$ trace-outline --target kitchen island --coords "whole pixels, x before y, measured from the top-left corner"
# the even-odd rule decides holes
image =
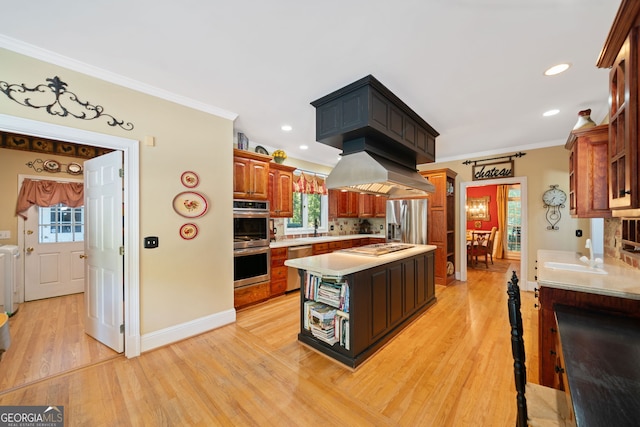
[[[436,302],[435,289],[434,255],[436,247],[432,245],[407,245],[400,250],[374,255],[384,250],[384,245],[372,245],[372,255],[344,250],[322,255],[286,260],[285,265],[298,269],[301,280],[300,326],[299,341],[351,368],[355,368],[371,356],[404,328]]]

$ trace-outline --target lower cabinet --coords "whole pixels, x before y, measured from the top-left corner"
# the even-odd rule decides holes
[[[234,289],[234,308],[240,308],[245,307],[268,299],[271,295],[270,281],[262,282],[255,285],[246,286]]]
[[[640,300],[635,300],[547,287],[540,283],[539,294],[539,301],[540,305],[539,316],[539,383],[542,385],[564,390],[563,369],[561,358],[554,307],[560,305],[594,311],[613,314],[627,317],[640,318]]]
[[[341,292],[349,296],[346,307],[339,307],[311,298],[317,293],[306,289],[301,290],[301,330],[298,337],[300,341],[351,367],[356,367],[396,335],[407,325],[435,302],[434,252],[425,253],[352,274],[339,279],[337,283],[349,289]],[[335,342],[323,335],[314,334],[309,325],[314,323],[308,310],[310,305],[319,311],[336,311],[334,324],[344,323],[346,318],[347,329],[346,336],[335,337]],[[336,278],[328,277],[317,277],[312,275],[312,280],[305,279],[306,286],[310,283],[315,283],[322,288],[324,282],[328,288],[335,287]]]
[[[271,248],[271,269],[270,296],[277,296],[285,293],[287,285],[288,271],[288,267],[283,264],[287,260],[288,248],[285,247],[281,248]]]

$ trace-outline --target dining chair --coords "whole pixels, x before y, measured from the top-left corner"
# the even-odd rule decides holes
[[[493,265],[493,246],[497,230],[497,227],[493,226],[490,233],[476,233],[475,238],[472,243],[471,248],[472,256],[475,257],[475,263],[478,264],[478,256],[484,256],[484,261],[487,268],[488,268],[489,258]]]
[[[517,412],[516,427],[538,426],[545,427],[549,426],[570,427],[575,427],[575,423],[567,402],[567,396],[563,391],[527,382],[526,376],[525,353],[521,309],[520,290],[518,284],[518,278],[514,270],[507,287],[509,320],[511,328],[511,343],[514,362],[514,371],[516,392]]]

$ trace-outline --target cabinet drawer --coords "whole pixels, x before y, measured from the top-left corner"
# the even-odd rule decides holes
[[[272,248],[271,251],[271,257],[272,261],[275,259],[286,259],[287,257],[287,252],[288,248],[284,247],[282,248]]]
[[[287,285],[287,281],[285,280],[272,280],[270,285],[270,289],[271,295],[272,296],[283,294],[285,293]]]
[[[272,257],[271,262],[271,268],[273,269],[275,268],[284,266],[284,262],[286,261],[286,258],[281,258],[273,259]]]
[[[327,243],[318,243],[313,245],[313,253],[314,255],[328,253],[329,251],[329,244]]]
[[[234,307],[238,308],[268,299],[270,295],[270,282],[262,282],[258,284],[234,289]]]
[[[285,279],[286,280],[288,272],[288,267],[284,266],[285,267],[280,267],[272,268],[271,271],[271,279],[272,281]]]
[[[336,241],[332,242],[329,242],[329,250],[333,251],[336,250],[342,249],[342,242],[340,241]]]

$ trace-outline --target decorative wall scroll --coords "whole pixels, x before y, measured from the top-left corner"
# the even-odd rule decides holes
[[[0,91],[5,94],[8,98],[23,106],[38,109],[43,109],[51,115],[62,117],[72,116],[72,117],[83,120],[93,120],[102,117],[107,118],[107,124],[113,127],[118,126],[124,130],[131,131],[134,127],[133,123],[117,119],[113,116],[104,112],[104,107],[87,102],[81,101],[79,97],[74,93],[67,90],[67,83],[63,82],[57,75],[53,78],[46,78],[47,84],[40,84],[30,88],[23,84],[11,84],[4,81],[0,81]]]
[[[10,149],[48,154],[88,159],[110,153],[115,150],[105,148],[89,146],[74,143],[52,140],[34,136],[0,132],[0,148]]]
[[[472,175],[474,181],[480,180],[504,178],[515,176],[514,169],[514,164],[513,157],[518,158],[527,154],[523,152],[519,152],[511,155],[472,161],[473,160],[466,160],[463,164],[467,165],[472,163]],[[502,159],[507,159],[497,162],[489,162],[495,160],[500,160]]]

